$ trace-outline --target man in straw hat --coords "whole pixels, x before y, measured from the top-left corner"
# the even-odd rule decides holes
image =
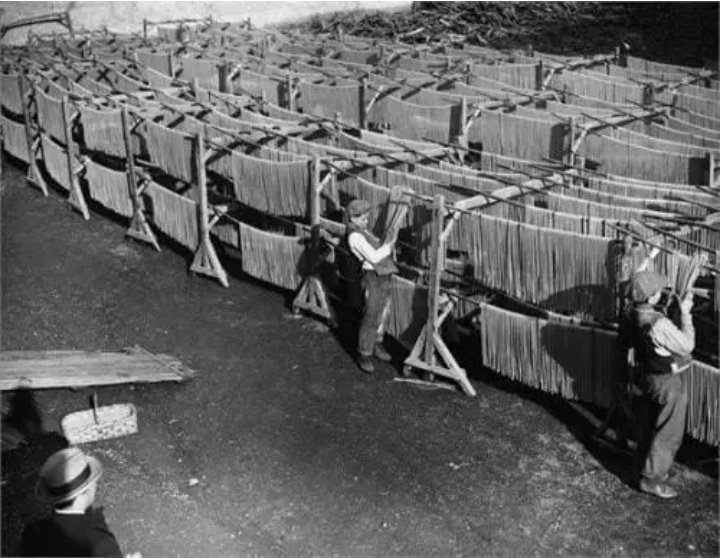
[[[392,274],[398,270],[391,256],[395,240],[383,244],[368,230],[370,203],[364,200],[357,199],[350,202],[346,209],[349,220],[347,228],[347,244],[350,251],[360,264],[362,272],[361,282],[365,297],[362,320],[360,325],[358,339],[358,366],[365,372],[370,373],[374,371],[372,357],[388,362],[392,359],[383,346],[385,323],[389,315],[392,278]]]
[[[654,272],[644,270],[634,274],[628,282],[627,295],[631,302],[626,318],[628,342],[634,351],[634,358],[640,374],[636,381],[646,399],[648,415],[640,424],[642,431],[637,448],[638,488],[642,491],[667,500],[678,495],[676,490],[667,483],[671,465],[683,439],[688,399],[679,373],[688,369],[695,344],[695,334],[691,313],[693,302],[691,291],[680,303],[680,327],[676,326],[658,307],[664,288],[668,286],[668,280]]]
[[[107,525],[102,512],[89,510],[95,499],[98,480],[102,473],[102,465],[95,457],[84,454],[78,447],[70,447],[59,451],[50,456],[41,468],[35,494],[42,500],[54,506],[54,512],[47,517],[28,526],[23,533],[19,555],[31,557],[123,557],[118,544]]]

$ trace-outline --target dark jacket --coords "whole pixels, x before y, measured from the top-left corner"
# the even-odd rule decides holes
[[[95,511],[82,514],[60,514],[56,512],[45,518],[27,526],[23,534],[18,555],[24,557],[123,557],[115,537],[110,530],[101,511]]]

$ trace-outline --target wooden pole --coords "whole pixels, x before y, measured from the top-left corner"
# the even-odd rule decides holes
[[[651,106],[654,102],[654,85],[647,83],[643,88],[643,106]]]
[[[286,85],[288,100],[287,108],[291,111],[295,111],[294,104],[294,97],[293,92],[292,77],[290,73],[286,77]]]
[[[403,374],[407,375],[412,368],[425,371],[431,380],[435,374],[446,377],[457,382],[468,396],[476,396],[476,391],[467,378],[466,372],[458,364],[442,339],[440,331],[443,322],[449,315],[454,305],[453,300],[441,301],[440,289],[441,285],[441,278],[445,265],[445,246],[444,239],[450,230],[443,231],[444,213],[444,198],[441,194],[433,198],[433,211],[431,258],[429,275],[428,298],[428,315],[426,323],[412,350],[404,363]]]
[[[714,288],[715,292],[714,294],[715,302],[714,300],[715,310],[716,314],[718,315],[716,319],[720,321],[720,273],[715,272],[715,277]],[[720,266],[720,250],[716,250],[715,253],[715,263],[714,263],[716,267]]]
[[[68,28],[71,39],[75,38],[74,28],[70,16],[70,12],[66,11],[64,15],[65,23],[67,28]]]
[[[196,136],[196,148],[195,152],[196,156],[197,188],[198,190],[196,200],[198,200],[200,221],[199,222],[199,229],[200,237],[203,241],[209,234],[208,224],[207,197],[207,189],[204,159],[205,146],[203,133],[199,132]]]
[[[24,78],[21,74],[18,79],[19,88],[22,105],[28,155],[28,163],[27,180],[37,185],[41,190],[44,196],[48,196],[48,188],[37,167],[35,155],[33,132],[28,105],[28,100],[26,97],[24,82]]]
[[[197,179],[197,191],[198,208],[197,212],[199,241],[199,245],[190,268],[191,271],[214,277],[225,287],[229,287],[227,275],[218,258],[211,241],[208,209],[207,184],[204,159],[205,145],[204,132],[198,132],[195,137],[195,156]]]
[[[75,156],[73,148],[73,144],[71,128],[71,120],[69,114],[69,102],[67,96],[64,96],[62,102],[63,123],[65,132],[65,140],[68,174],[69,201],[71,205],[81,212],[85,220],[90,220],[89,212],[80,185],[75,176]]]
[[[437,324],[439,305],[440,281],[444,258],[441,240],[443,229],[444,195],[436,195],[433,202],[432,217],[431,258],[429,276],[428,299],[428,316],[426,326],[428,333],[425,339],[424,361],[433,368],[436,363],[433,336],[429,333],[435,333],[439,325]]]
[[[715,156],[713,151],[709,151],[706,156],[707,163],[708,167],[708,185],[712,188],[716,187],[715,168]]]
[[[468,144],[466,128],[467,114],[467,102],[465,97],[463,96],[460,104],[460,108],[458,118],[458,132],[454,139],[455,143],[462,148],[467,148]],[[459,156],[461,163],[464,162],[465,151],[460,149],[460,154]]]
[[[571,166],[575,164],[575,154],[574,147],[575,143],[576,131],[575,119],[572,115],[568,119],[569,139],[568,162]]]
[[[359,93],[359,129],[366,129],[367,127],[366,97],[367,93],[367,76],[364,75],[360,80]]]
[[[321,231],[320,198],[323,187],[321,179],[322,161],[316,154],[313,159],[309,162],[311,178],[308,195],[308,217],[310,224],[310,233],[309,262],[306,279],[295,297],[291,306],[293,313],[298,314],[302,309],[327,320],[333,327],[337,326],[337,321],[329,304],[324,287],[318,275],[318,271],[320,256],[320,237]]]
[[[309,209],[310,216],[312,257],[313,268],[316,265],[319,254],[320,226],[320,182],[321,165],[319,156],[315,154],[311,163],[311,169],[312,173],[311,190]]]
[[[535,68],[536,84],[535,91],[544,91],[544,65],[542,60],[539,60]]]
[[[148,224],[144,214],[144,205],[141,199],[137,184],[137,178],[132,147],[132,142],[130,130],[130,118],[126,107],[123,107],[121,113],[123,129],[123,137],[125,145],[126,172],[128,183],[129,194],[132,202],[133,210],[130,226],[126,232],[126,235],[139,240],[150,243],[157,251],[161,250],[154,234]]]
[[[193,76],[191,84],[192,84],[192,89],[194,98],[198,101],[199,81],[197,77],[198,76]]]
[[[219,65],[219,82],[218,86],[220,92],[225,93],[229,93],[229,62],[226,61]]]

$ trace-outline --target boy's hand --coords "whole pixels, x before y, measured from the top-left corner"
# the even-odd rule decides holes
[[[682,313],[686,314],[690,314],[694,303],[693,294],[690,290],[686,296],[680,303],[680,308]]]

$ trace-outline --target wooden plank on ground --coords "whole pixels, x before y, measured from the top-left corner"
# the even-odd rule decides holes
[[[116,352],[58,351],[0,351],[0,390],[32,389],[89,386],[171,381],[182,382],[193,377],[196,373],[171,356],[163,354],[154,354],[137,346]]]

